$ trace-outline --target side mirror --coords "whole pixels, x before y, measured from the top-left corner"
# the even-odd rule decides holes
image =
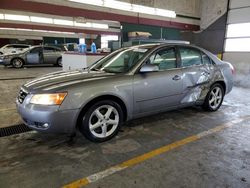
[[[159,67],[156,65],[148,64],[146,64],[142,66],[140,70],[141,73],[154,72],[155,72],[159,71]]]

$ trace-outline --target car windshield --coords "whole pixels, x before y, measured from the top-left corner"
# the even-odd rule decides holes
[[[101,71],[113,73],[125,73],[132,69],[144,56],[148,50],[148,48],[128,48],[130,49],[125,49],[117,51],[114,52],[97,62],[97,63],[90,68],[90,70],[95,71]]]

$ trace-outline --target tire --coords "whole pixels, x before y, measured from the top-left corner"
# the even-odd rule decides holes
[[[57,66],[62,67],[62,58],[58,58],[57,62]]]
[[[100,101],[90,107],[83,117],[80,117],[82,121],[79,127],[80,132],[88,139],[91,141],[96,142],[103,142],[109,140],[115,136],[116,136],[119,130],[124,118],[122,109],[119,104],[113,101],[109,100],[103,100],[105,101]]]
[[[204,110],[213,112],[218,110],[220,107],[223,101],[225,92],[223,87],[219,84],[218,83],[213,85],[212,86],[206,97],[205,101],[202,107],[203,107]]]
[[[24,61],[23,60],[19,58],[16,58],[11,61],[13,67],[16,68],[22,68],[24,64]]]

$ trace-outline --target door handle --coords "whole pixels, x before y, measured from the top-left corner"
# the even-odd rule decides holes
[[[176,75],[171,79],[177,81],[181,79],[181,76],[177,75]]]

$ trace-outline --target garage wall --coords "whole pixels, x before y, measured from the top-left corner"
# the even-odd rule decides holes
[[[248,42],[250,39],[250,27],[244,29],[244,30],[240,27],[242,27],[241,23],[249,24],[249,26],[250,26],[250,1],[248,0],[231,0],[230,3],[228,15],[227,28],[227,34],[225,38],[225,47],[224,60],[230,62],[235,66],[237,71],[236,82],[242,86],[246,86],[250,87],[250,42]],[[233,26],[236,26],[236,32],[234,37],[232,34],[232,30],[229,31],[229,28]],[[230,42],[234,41],[234,45],[229,44]],[[242,29],[244,31],[248,31],[244,33],[242,33]],[[236,24],[238,25],[233,25]]]
[[[205,30],[198,32],[194,32],[188,31],[190,32],[185,31],[181,32],[181,39],[183,40],[190,41],[191,43],[206,49],[215,54],[222,54],[224,50],[224,38],[226,30],[226,26],[227,14],[225,14],[218,19],[212,24],[207,28]]]
[[[226,13],[227,11],[228,0],[200,0],[201,12],[201,21],[200,26],[201,30],[205,30],[206,29],[213,23]]]

